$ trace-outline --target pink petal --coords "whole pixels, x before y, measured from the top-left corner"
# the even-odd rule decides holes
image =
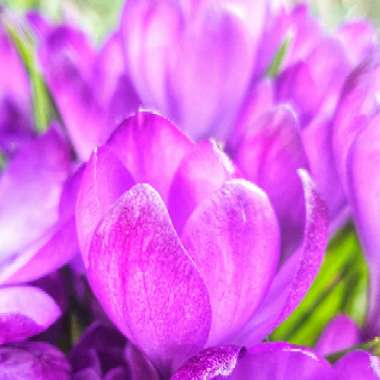
[[[16,286],[14,287],[4,287],[0,288],[0,344],[16,342],[38,334],[42,332],[52,325],[61,315],[60,309],[50,296],[39,288],[28,286]]]
[[[170,121],[159,115],[150,112],[140,111],[122,123],[114,133],[107,144],[115,154],[129,170],[136,182],[146,182],[152,185],[160,194],[163,199],[167,199],[168,193],[174,174],[182,159],[185,155],[193,146],[191,140],[174,126]]]
[[[194,147],[182,160],[173,179],[169,194],[168,207],[173,223],[176,228],[177,232],[181,231],[186,221],[192,212],[201,201],[209,196],[214,191],[221,187],[226,180],[234,176],[235,168],[228,158],[217,146],[215,142],[211,141],[206,141],[194,145]]]
[[[236,341],[240,344],[252,344],[257,343],[288,317],[301,301],[311,286],[318,272],[323,259],[325,250],[327,243],[327,214],[325,205],[315,190],[315,186],[306,171],[300,169],[299,173],[304,189],[304,193],[306,213],[306,220],[303,243],[299,248],[284,264],[276,276],[266,297],[252,319],[242,332]]]
[[[246,133],[232,157],[247,178],[262,188],[267,192],[276,212],[280,224],[283,240],[282,244],[285,256],[292,252],[299,244],[302,238],[304,219],[304,205],[302,201],[302,188],[297,173],[297,169],[309,167],[307,161],[302,142],[298,123],[293,112],[288,107],[278,106],[265,114],[246,128]]]
[[[348,186],[350,203],[353,209],[355,223],[361,240],[368,263],[370,274],[370,291],[368,325],[374,334],[378,333],[380,326],[380,307],[379,303],[380,297],[380,238],[379,234],[380,228],[380,210],[379,199],[380,179],[377,174],[379,169],[380,159],[380,115],[377,115],[368,126],[363,129],[353,144],[348,159]]]
[[[319,339],[316,346],[316,351],[320,356],[325,356],[345,350],[350,348],[355,345],[359,344],[361,339],[359,327],[348,317],[344,315],[339,315],[329,322]]]
[[[181,239],[204,280],[209,292],[213,316],[210,334],[208,340],[208,346],[229,341],[231,335],[238,333],[243,325],[248,321],[267,291],[276,269],[280,250],[279,232],[276,218],[270,203],[265,193],[249,182],[242,180],[231,180],[198,206],[185,225]]]
[[[316,355],[310,350],[305,348],[294,346],[284,343],[265,343],[254,346],[239,360],[235,370],[232,375],[227,379],[234,380],[336,380],[335,374],[329,363],[324,359]]]
[[[200,349],[206,342],[210,327],[211,313],[206,287],[191,260],[182,246],[170,221],[166,207],[156,191],[148,185],[141,184],[135,186],[123,195],[109,211],[97,228],[90,248],[88,275],[93,289],[108,315],[124,334],[138,347],[143,350],[152,361],[165,374],[175,362],[180,361]]]
[[[369,353],[364,351],[354,351],[347,354],[335,364],[335,368],[337,373],[337,380],[376,380],[380,379],[380,358]]]
[[[202,380],[206,379],[209,380],[219,378],[219,376],[226,377],[232,373],[237,363],[240,356],[244,354],[244,350],[241,347],[229,345],[231,346],[223,346],[208,348],[202,351],[187,361],[171,378],[171,380]]]
[[[124,191],[128,190],[134,183],[134,181],[130,174],[117,157],[106,146],[96,150],[85,167],[83,175],[76,205],[76,223],[79,243],[83,259],[86,266],[88,265],[88,251],[94,231],[100,221],[108,210]]]

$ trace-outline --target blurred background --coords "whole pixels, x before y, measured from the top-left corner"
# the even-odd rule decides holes
[[[101,41],[104,35],[117,23],[119,12],[123,2],[122,0],[21,0],[0,0],[0,4],[12,9],[20,12],[31,9],[38,9],[51,18],[57,20],[63,19],[70,20],[79,25],[91,35],[95,41]],[[380,0],[309,0],[315,13],[322,18],[327,27],[333,28],[344,20],[360,17],[365,17],[371,19],[375,24],[380,25]],[[301,1],[297,0],[273,0],[277,3],[281,3],[294,4]]]

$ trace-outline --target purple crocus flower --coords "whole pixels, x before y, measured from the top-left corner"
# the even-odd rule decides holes
[[[238,176],[232,164],[212,141],[194,143],[165,118],[148,112],[140,112],[121,124],[105,145],[94,152],[84,171],[78,196],[76,217],[79,241],[89,281],[104,310],[116,325],[153,363],[166,376],[187,358],[206,346],[234,342],[250,345],[261,340],[289,315],[303,297],[317,273],[326,244],[326,218],[324,205],[315,191],[313,184],[305,170],[299,173],[304,191],[305,219],[303,240],[288,260],[279,266],[280,238],[277,219],[266,194],[256,186]]]
[[[208,379],[253,380],[337,380],[355,379],[366,380],[380,379],[380,362],[378,357],[372,355],[365,351],[354,351],[347,354],[333,366],[324,359],[309,349],[284,343],[265,343],[256,345],[247,350],[243,350],[236,346],[221,346],[207,349],[192,358],[172,376],[170,380],[199,380]]]
[[[70,136],[71,141],[77,153],[81,159],[88,159],[91,152],[96,146],[104,143],[114,128],[128,115],[137,109],[139,101],[124,69],[124,60],[118,33],[113,33],[98,51],[93,47],[84,33],[68,24],[57,25],[51,25],[37,13],[30,13],[28,18],[36,33],[38,44],[38,51],[43,75]]]

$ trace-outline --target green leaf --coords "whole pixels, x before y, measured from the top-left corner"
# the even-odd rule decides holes
[[[272,62],[267,70],[267,76],[271,77],[272,78],[276,77],[279,73],[280,71],[285,58],[288,51],[291,40],[292,39],[290,35],[288,35],[284,40],[280,47],[276,53],[272,61]]]
[[[328,322],[339,313],[346,313],[358,323],[363,325],[366,313],[366,299],[368,284],[368,270],[366,262],[363,257],[357,237],[353,227],[349,225],[334,238],[330,244],[321,269],[314,283],[306,297],[300,305],[294,312],[271,336],[271,340],[285,340],[295,344],[306,345],[314,345],[322,331]]]
[[[50,121],[54,112],[50,99],[49,94],[37,66],[37,61],[32,39],[26,30],[20,26],[16,28],[12,23],[6,23],[7,31],[14,44],[27,71],[30,80],[32,95],[34,118],[36,130],[40,133],[42,133],[47,130]]]

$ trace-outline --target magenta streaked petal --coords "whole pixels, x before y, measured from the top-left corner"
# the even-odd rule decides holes
[[[244,354],[244,350],[240,347],[232,345],[227,345],[225,346],[220,346],[208,348],[202,351],[188,360],[181,368],[179,368],[171,378],[171,380],[204,380],[219,379],[219,375],[224,378],[232,373],[240,357]]]
[[[218,147],[214,141],[205,141],[194,145],[194,147],[182,160],[175,174],[169,192],[168,207],[174,226],[179,234],[182,230],[183,226],[190,215],[199,203],[223,185],[226,180],[232,178],[235,174],[235,169],[232,163],[229,159]]]
[[[320,356],[325,356],[345,350],[351,348],[351,347],[360,343],[360,332],[359,328],[353,320],[348,317],[344,315],[339,315],[329,322],[319,339],[316,346],[316,351]]]
[[[241,180],[230,180],[197,207],[185,225],[181,239],[184,245],[199,271],[207,287],[209,292],[213,318],[207,345],[212,345],[228,342],[232,335],[238,333],[251,316],[264,296],[276,271],[280,252],[280,241],[279,230],[276,217],[266,194],[260,189],[247,181]]]
[[[123,193],[131,187],[134,183],[132,176],[117,157],[110,150],[106,145],[96,150],[92,155],[84,170],[76,205],[76,218],[77,234],[81,251],[85,266],[88,266],[88,251],[95,228],[108,210],[119,197]]]
[[[70,366],[66,359],[64,354],[56,348],[46,343],[34,342],[27,342],[17,344],[0,346],[0,372],[3,380],[71,380],[72,378]]]
[[[336,380],[334,371],[330,364],[324,359],[308,349],[291,345],[286,343],[264,343],[251,347],[238,362],[235,370],[229,378],[232,380]]]
[[[250,345],[258,342],[268,334],[283,321],[287,318],[290,314],[299,304],[311,286],[318,272],[323,259],[326,246],[328,233],[327,229],[328,225],[327,212],[324,202],[321,200],[309,175],[306,171],[300,169],[299,173],[304,189],[304,197],[306,212],[306,219],[303,242],[296,252],[286,261],[276,276],[266,297],[252,319],[242,331],[240,335],[236,341],[240,344]]]
[[[166,201],[168,196],[168,192],[175,172],[185,154],[191,149],[193,145],[190,139],[179,130],[171,122],[160,115],[145,111],[140,111],[122,123],[113,134],[107,144],[114,153],[128,169],[136,182],[145,182],[151,184],[160,194],[162,198]]]
[[[172,365],[199,350],[206,342],[210,327],[211,313],[207,289],[191,260],[182,246],[171,222],[166,208],[158,193],[148,184],[138,184],[123,194],[106,215],[98,226],[93,238],[89,253],[89,261],[88,276],[93,289],[108,315],[124,334],[143,351],[162,372],[169,371]]]
[[[58,306],[50,296],[39,288],[28,286],[16,286],[12,287],[4,287],[0,288],[0,344],[16,342],[38,334],[42,332],[52,325],[60,316],[61,312]]]
[[[378,356],[371,355],[371,354],[365,351],[354,351],[347,354],[335,364],[335,368],[337,373],[337,380],[376,380],[380,379],[380,360]]]

